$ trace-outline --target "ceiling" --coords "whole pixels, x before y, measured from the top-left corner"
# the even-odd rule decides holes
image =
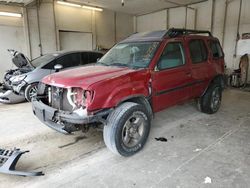
[[[170,8],[178,6],[185,6],[194,3],[202,2],[208,0],[123,0],[124,2],[124,6],[122,6],[121,0],[64,0],[66,1],[73,2],[77,2],[83,4],[89,5],[96,6],[119,12],[122,12],[135,15],[139,15],[148,13],[163,9]],[[27,4],[34,0],[0,0],[0,3],[16,3]]]
[[[178,6],[183,6],[194,3],[206,1],[208,0],[124,0],[124,6],[122,6],[121,1],[122,0],[74,0],[85,4],[87,4],[104,8],[112,10],[119,12],[123,12],[125,13],[137,15],[144,14],[155,11]]]

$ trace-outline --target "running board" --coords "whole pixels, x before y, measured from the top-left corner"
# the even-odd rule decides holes
[[[0,173],[11,174],[11,175],[24,176],[40,176],[44,175],[41,171],[39,172],[29,172],[19,171],[15,170],[16,166],[17,163],[21,156],[22,155],[30,151],[20,151],[20,149],[16,149],[16,147],[14,150],[10,150],[0,149]]]

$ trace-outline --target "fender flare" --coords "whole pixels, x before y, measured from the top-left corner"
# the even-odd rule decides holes
[[[219,74],[215,76],[209,83],[207,87],[204,91],[201,96],[203,96],[207,91],[211,84],[215,83],[219,83],[222,87],[223,90],[225,88],[224,75],[223,74]]]
[[[151,103],[150,102],[150,98],[148,98],[143,95],[134,95],[127,97],[121,100],[116,106],[116,107],[125,102],[133,102],[143,105],[147,110],[150,116],[151,120],[153,120],[151,119],[155,116],[154,115]]]

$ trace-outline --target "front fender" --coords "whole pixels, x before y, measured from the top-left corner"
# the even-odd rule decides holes
[[[139,82],[135,83],[128,83],[124,85],[118,87],[113,90],[105,102],[104,105],[106,108],[109,107],[115,107],[123,101],[133,97],[143,96],[145,97],[149,96],[149,90],[147,86],[143,83]]]

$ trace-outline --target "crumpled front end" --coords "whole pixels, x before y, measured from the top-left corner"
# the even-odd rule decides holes
[[[62,88],[44,84],[40,84],[38,89],[38,93],[37,98],[32,100],[33,114],[42,122],[49,127],[61,133],[65,134],[80,130],[84,131],[88,130],[90,124],[99,124],[103,122],[105,117],[109,114],[110,110],[104,110],[94,113],[88,113],[87,108],[88,100],[91,100],[91,92],[83,90],[79,88]]]

